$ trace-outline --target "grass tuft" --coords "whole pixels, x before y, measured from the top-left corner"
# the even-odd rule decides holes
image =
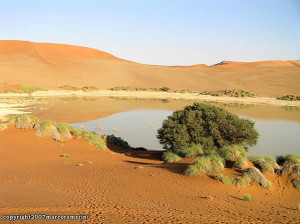
[[[39,126],[36,132],[35,131],[36,136],[43,137],[41,136],[50,137],[53,139],[57,141],[60,141],[60,135],[58,131],[53,122],[54,121],[48,120],[44,120]]]
[[[239,156],[233,166],[235,168],[242,169],[246,169],[248,166],[248,161],[246,157],[244,156],[240,156],[240,158]]]
[[[198,175],[204,173],[219,173],[224,167],[224,159],[218,155],[212,154],[213,155],[209,155],[196,157],[194,163],[188,166],[187,170],[185,172],[186,175]]]
[[[64,154],[60,156],[66,158],[68,158],[71,156],[67,153]]]
[[[106,143],[101,136],[94,132],[86,132],[82,135],[84,135],[84,139],[90,143],[90,144],[95,146],[97,148],[101,150],[104,150],[106,147]]]
[[[175,162],[181,159],[181,157],[180,157],[175,153],[171,151],[167,151],[163,153],[163,161],[168,162],[166,163],[170,163]]]
[[[58,132],[64,136],[66,138],[72,138],[72,136],[70,132],[70,131],[72,128],[73,127],[68,124],[64,122],[60,122],[62,123],[57,124],[56,129],[57,127]]]
[[[251,195],[247,194],[245,194],[243,198],[244,201],[250,202],[252,200]]]
[[[248,155],[247,154],[247,151],[244,146],[238,145],[235,145],[231,146],[224,146],[220,151],[220,155],[227,161],[236,161],[239,157]]]

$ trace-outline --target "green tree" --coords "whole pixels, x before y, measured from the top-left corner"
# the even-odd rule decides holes
[[[176,111],[163,122],[162,128],[159,129],[157,136],[164,149],[171,150],[175,152],[180,151],[180,149],[193,146],[195,144],[201,144],[206,152],[218,150],[224,146],[237,144],[247,146],[252,146],[256,144],[259,136],[258,132],[254,127],[254,122],[246,119],[242,119],[222,108],[211,105],[201,103],[196,103],[190,106],[186,106],[183,110]]]

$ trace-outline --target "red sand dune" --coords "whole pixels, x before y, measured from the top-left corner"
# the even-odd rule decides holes
[[[44,43],[36,43],[25,41],[10,41],[0,41],[0,79],[4,82],[9,82],[13,84],[24,84],[37,85],[45,88],[52,89],[62,85],[69,84],[80,87],[88,85],[93,85],[105,89],[120,85],[127,85],[143,87],[155,87],[168,86],[175,90],[179,90],[188,88],[198,91],[209,91],[238,88],[257,93],[263,96],[279,96],[289,94],[300,95],[300,61],[274,61],[252,62],[233,62],[225,61],[213,66],[208,66],[201,64],[189,66],[162,66],[146,65],[120,59],[108,53],[89,48],[69,45]]]

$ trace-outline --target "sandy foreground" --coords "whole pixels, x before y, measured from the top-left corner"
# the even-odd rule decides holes
[[[283,106],[291,106],[300,107],[300,101],[289,101],[279,100],[275,98],[269,97],[253,97],[255,98],[247,97],[240,98],[238,97],[214,96],[204,95],[200,95],[197,93],[185,93],[163,92],[150,92],[138,91],[134,92],[130,91],[119,91],[103,90],[90,92],[78,91],[54,90],[50,90],[48,91],[38,91],[34,92],[30,95],[25,93],[6,93],[0,94],[0,98],[6,98],[10,97],[14,98],[31,97],[43,97],[47,98],[60,97],[112,97],[134,98],[153,99],[179,99],[200,100],[214,102],[234,103],[251,104],[261,104]]]
[[[48,138],[42,138],[34,136],[34,130],[21,130],[11,127],[0,133],[0,172],[0,207],[1,223],[297,223],[299,219],[299,212],[295,208],[299,202],[300,192],[294,188],[287,179],[268,174],[267,178],[272,181],[274,188],[270,191],[254,186],[240,189],[234,186],[227,186],[214,180],[207,176],[197,177],[188,177],[182,174],[189,160],[185,160],[174,164],[164,164],[161,160],[160,152],[147,152],[129,151],[116,147],[110,147],[102,152],[81,139],[73,139],[67,142],[61,143]],[[87,221],[61,220],[15,221],[11,222],[2,220],[2,215],[19,215],[22,214],[71,215],[88,214],[91,218]],[[244,194],[251,194],[252,198],[251,203],[241,200]],[[70,156],[68,159],[60,156],[67,152]],[[225,169],[225,173],[233,172]],[[213,199],[205,199],[209,195]],[[81,162],[82,166],[78,166]]]

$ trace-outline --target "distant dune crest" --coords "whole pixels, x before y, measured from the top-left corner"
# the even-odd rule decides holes
[[[60,86],[69,84],[78,87],[89,86],[93,85],[101,89],[111,88],[117,86],[131,86],[160,88],[158,87],[166,86],[174,90],[190,89],[201,92],[206,91],[214,91],[224,89],[243,89],[264,96],[280,96],[289,94],[300,95],[300,90],[299,86],[300,80],[300,60],[288,61],[235,62],[229,61],[223,61],[215,65],[209,66],[202,64],[197,64],[189,66],[163,66],[142,64],[118,58],[108,53],[91,48],[60,44],[42,43],[37,43],[26,41],[4,40],[0,42],[0,79],[4,82],[8,82],[12,84],[22,84],[35,85],[49,89],[54,89]]]
[[[228,68],[232,68],[251,67],[268,67],[287,66],[300,66],[300,60],[296,60],[294,61],[268,61],[250,62],[241,62],[225,61],[221,61],[221,62],[214,65],[212,66],[220,66]]]

